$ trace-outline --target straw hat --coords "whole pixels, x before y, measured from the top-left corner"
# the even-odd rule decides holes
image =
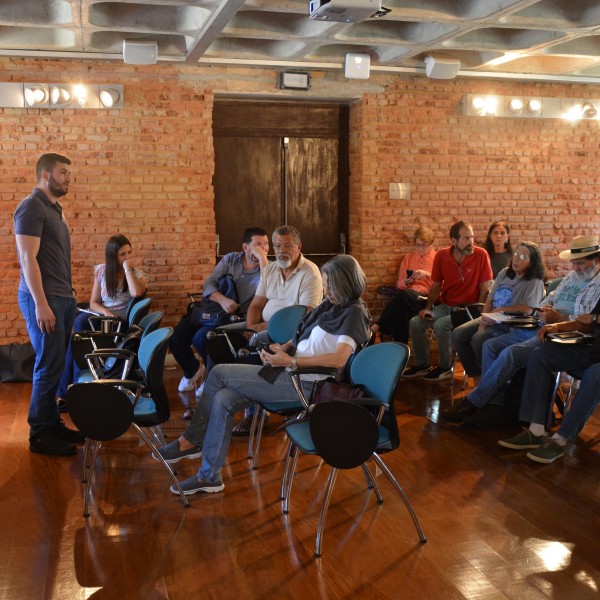
[[[566,250],[559,253],[559,258],[564,259],[573,260],[586,257],[595,253],[600,252],[600,244],[597,236],[581,235],[583,236],[577,236],[572,239],[570,250]]]

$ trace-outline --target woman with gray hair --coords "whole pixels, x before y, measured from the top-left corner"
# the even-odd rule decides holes
[[[158,450],[167,463],[175,463],[185,458],[196,458],[202,455],[202,464],[197,474],[180,484],[186,495],[202,492],[213,493],[222,491],[224,487],[221,470],[226,459],[231,438],[234,413],[253,405],[257,400],[297,403],[298,397],[288,371],[283,369],[272,383],[260,376],[261,366],[237,364],[221,364],[211,370],[190,425],[178,439]],[[285,344],[272,344],[269,351],[260,351],[264,365],[287,368],[324,367],[343,368],[354,351],[368,341],[370,316],[361,296],[366,286],[366,279],[358,262],[350,255],[337,255],[322,267],[322,274],[325,299],[302,319],[294,339]],[[322,375],[302,375],[301,380],[306,394],[310,397],[314,381],[326,377]],[[171,491],[178,494],[177,489],[172,486]]]

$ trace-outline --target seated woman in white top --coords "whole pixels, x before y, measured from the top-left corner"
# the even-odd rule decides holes
[[[132,258],[132,248],[130,242],[124,235],[119,234],[110,237],[106,244],[105,253],[105,263],[94,266],[94,282],[90,302],[90,309],[101,315],[112,316],[125,319],[126,310],[131,299],[143,296],[146,292],[147,278],[146,274],[134,266]]]
[[[189,427],[178,439],[159,450],[165,461],[173,463],[185,458],[202,457],[202,465],[197,474],[180,484],[186,494],[219,492],[224,488],[221,471],[226,460],[231,437],[234,414],[259,400],[298,403],[298,397],[288,371],[283,369],[273,383],[269,383],[259,375],[261,365],[217,365],[210,373]],[[366,282],[364,274],[357,261],[349,255],[337,255],[321,268],[326,299],[302,319],[296,339],[283,345],[271,344],[272,353],[261,351],[264,363],[276,367],[297,367],[302,368],[316,366],[343,368],[356,348],[368,341],[370,317],[367,309],[361,298]],[[302,376],[302,384],[309,397],[315,380],[324,376]],[[178,493],[177,488],[171,487],[172,493]]]
[[[519,242],[510,265],[499,272],[492,287],[482,311],[484,313],[504,311],[531,313],[531,309],[538,307],[544,296],[545,268],[543,258],[537,245],[532,242]],[[508,327],[482,317],[458,326],[452,333],[452,341],[467,374],[474,378],[481,374],[482,345],[490,338],[499,336],[508,332]]]
[[[105,251],[105,263],[94,266],[94,282],[90,302],[90,309],[101,315],[112,316],[125,320],[127,306],[132,298],[143,296],[146,291],[147,277],[145,273],[133,266],[131,244],[124,235],[118,234],[110,237],[106,244]],[[65,357],[65,368],[62,374],[57,393],[60,410],[64,405],[63,399],[69,385],[75,381],[79,374],[79,370],[74,362],[70,342]],[[76,317],[74,324],[74,332],[90,329],[88,313],[81,312]]]

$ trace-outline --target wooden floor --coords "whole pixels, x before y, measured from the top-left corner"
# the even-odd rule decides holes
[[[225,493],[193,496],[188,510],[169,492],[167,476],[133,434],[103,447],[97,465],[91,517],[82,517],[81,452],[74,458],[51,458],[28,453],[26,421],[30,384],[0,384],[0,600],[77,599],[269,599],[273,598],[332,599],[534,599],[583,600],[600,598],[600,420],[596,414],[566,458],[548,466],[530,462],[522,453],[503,450],[495,441],[515,427],[499,431],[469,430],[438,423],[439,411],[451,403],[448,381],[440,384],[401,382],[396,396],[402,442],[400,449],[384,457],[413,503],[429,541],[421,546],[407,511],[386,481],[382,481],[385,503],[378,506],[359,472],[340,473],[328,516],[321,559],[314,558],[314,539],[327,469],[309,456],[300,459],[289,516],[283,516],[278,498],[284,440],[282,433],[264,438],[259,470],[249,470],[245,439],[234,439],[224,473]],[[171,438],[185,427],[180,417],[188,399],[176,391],[180,371],[166,371],[174,416],[166,431]],[[194,474],[198,463],[185,460],[177,470],[181,478]]]

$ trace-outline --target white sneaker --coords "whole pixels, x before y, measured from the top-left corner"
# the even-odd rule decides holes
[[[204,371],[204,366],[205,365],[201,364],[198,370],[193,377],[188,379],[184,376],[181,380],[178,387],[178,391],[183,392],[193,391],[196,387],[197,381],[202,378]]]
[[[197,388],[195,392],[195,396],[199,398],[202,394],[204,389],[205,381],[203,381]]]

